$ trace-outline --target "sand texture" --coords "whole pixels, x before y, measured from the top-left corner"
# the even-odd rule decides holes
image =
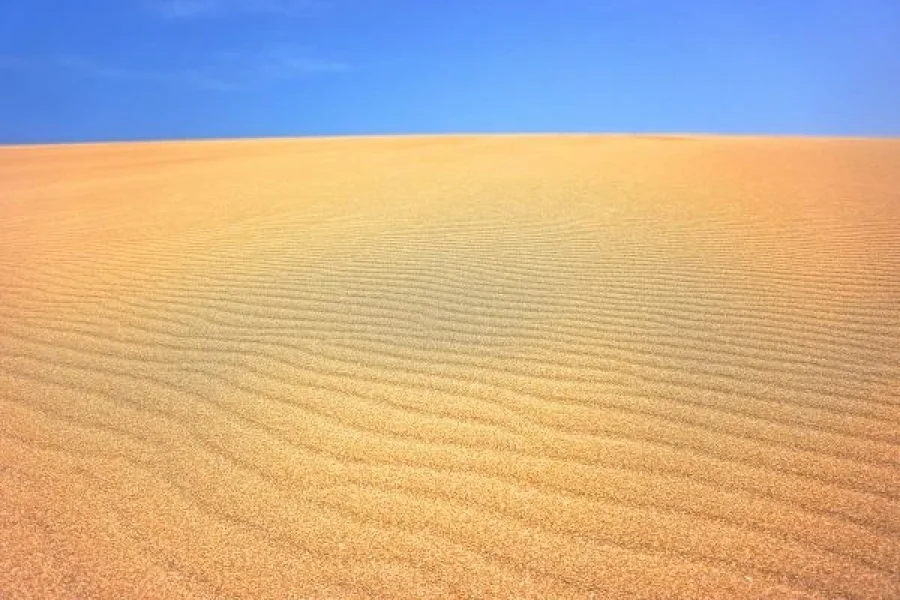
[[[453,136],[0,148],[0,598],[900,598],[900,140],[591,136]]]

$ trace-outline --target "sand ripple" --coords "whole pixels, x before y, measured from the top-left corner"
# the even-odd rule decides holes
[[[0,597],[230,597],[897,598],[900,591],[900,142],[869,140],[551,136],[338,139],[0,148],[0,579]]]

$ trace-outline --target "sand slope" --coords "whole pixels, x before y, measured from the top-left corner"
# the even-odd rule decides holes
[[[0,598],[206,597],[722,597],[900,597],[900,141],[584,136],[524,136],[302,140],[0,148]]]

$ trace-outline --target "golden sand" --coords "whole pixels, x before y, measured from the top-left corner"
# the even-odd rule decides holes
[[[717,598],[900,597],[900,141],[618,136],[458,136],[0,148],[0,598],[329,598],[410,597]]]

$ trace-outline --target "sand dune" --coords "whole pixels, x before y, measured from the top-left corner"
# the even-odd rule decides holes
[[[900,598],[900,141],[616,136],[503,136],[295,140],[0,148],[0,598],[450,597],[677,598]]]

